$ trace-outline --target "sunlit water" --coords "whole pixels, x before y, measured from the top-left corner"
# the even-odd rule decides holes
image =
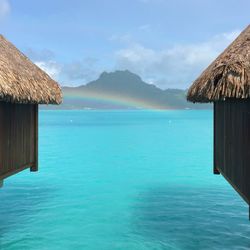
[[[80,249],[101,250],[111,250],[194,249],[250,249],[250,226],[247,206],[223,178],[212,174],[212,111],[166,111],[162,112],[138,111],[40,111],[39,157],[40,169],[38,173],[23,172],[6,180],[4,188],[0,190],[0,249],[7,250],[39,250],[76,250]]]

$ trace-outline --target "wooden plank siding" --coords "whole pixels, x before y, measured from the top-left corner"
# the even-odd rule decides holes
[[[27,168],[31,168],[33,171],[37,171],[37,161],[38,157],[37,148],[37,137],[38,105],[28,104],[13,104],[4,102],[0,102],[0,180],[5,178]]]
[[[218,170],[244,199],[250,205],[250,100],[230,99],[225,101],[219,101],[214,103],[214,173]]]

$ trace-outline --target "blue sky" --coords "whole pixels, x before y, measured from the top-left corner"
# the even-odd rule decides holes
[[[250,0],[187,0],[73,0],[45,0],[41,1],[23,0],[0,0],[0,23],[1,33],[34,61],[37,65],[45,70],[63,85],[80,85],[97,78],[102,71],[113,71],[117,69],[128,69],[138,74],[146,81],[162,88],[186,88],[211,61],[249,24]]]

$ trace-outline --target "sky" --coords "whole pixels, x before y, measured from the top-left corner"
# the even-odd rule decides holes
[[[140,75],[143,80],[160,88],[179,88],[186,89],[213,60],[226,48],[249,23],[250,0],[125,0],[35,0],[0,0],[0,25],[1,33],[36,64],[62,85],[73,86],[81,85],[96,79],[103,71],[128,70]]]

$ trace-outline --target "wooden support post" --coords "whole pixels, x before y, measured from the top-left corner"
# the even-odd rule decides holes
[[[35,160],[35,163],[30,167],[30,171],[33,172],[39,171],[38,170],[38,104],[34,105],[34,127],[35,125],[34,133],[35,131],[34,140],[34,151],[35,157],[34,155]]]
[[[250,220],[250,205],[249,207],[249,222]]]
[[[213,173],[216,175],[220,175],[220,174],[219,170],[215,167],[213,169]]]
[[[37,164],[36,166],[35,164],[30,167],[30,172],[37,172],[38,170]]]
[[[213,151],[213,172],[215,175],[219,175],[220,173],[216,167],[217,162],[216,161],[216,156],[217,158],[216,151],[216,135],[217,137],[216,130],[216,118],[217,120],[216,115],[216,103],[214,103],[213,106],[213,111],[214,109],[213,116],[213,126],[214,130],[213,143],[213,148],[214,146]]]
[[[3,187],[3,180],[1,178],[0,183],[0,188]]]

